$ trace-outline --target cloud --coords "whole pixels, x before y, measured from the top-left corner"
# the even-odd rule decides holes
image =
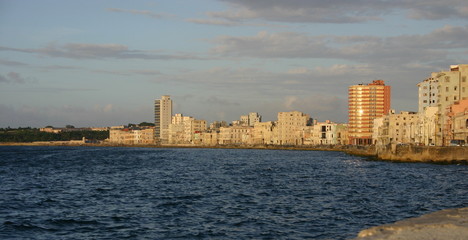
[[[125,13],[129,13],[135,15],[140,15],[147,16],[152,18],[159,19],[166,17],[171,16],[171,15],[164,13],[154,13],[150,11],[146,10],[133,10],[114,8],[105,9],[110,12]]]
[[[116,44],[100,44],[78,43],[69,43],[64,45],[50,44],[43,48],[33,49],[29,49],[5,47],[0,46],[0,51],[10,51],[37,54],[42,56],[78,59],[134,59],[157,60],[191,60],[195,59],[199,60],[203,60],[204,58],[199,57],[187,54],[163,54],[159,52],[152,51],[134,50],[129,49],[126,45]]]
[[[28,64],[20,62],[14,61],[12,61],[0,59],[0,65],[11,66],[15,67],[20,66],[20,67],[23,66],[28,66]]]
[[[304,22],[327,23],[355,23],[381,20],[385,16],[401,12],[406,14],[408,18],[419,19],[438,19],[453,18],[468,19],[468,5],[466,1],[462,0],[449,0],[445,1],[433,0],[417,0],[411,1],[397,0],[393,1],[377,0],[357,0],[353,1],[343,0],[326,1],[318,0],[292,0],[288,1],[278,0],[258,0],[254,1],[246,0],[219,0],[229,4],[229,10],[220,12],[211,12],[207,14],[212,17],[234,21],[249,19],[261,19],[269,21],[282,22]]]
[[[4,76],[0,74],[0,83],[20,84],[23,84],[29,81],[27,80],[18,73],[16,72],[10,72],[5,76]]]
[[[451,55],[456,55],[467,49],[466,40],[468,36],[468,26],[446,26],[425,34],[404,35],[388,37],[362,36],[338,36],[328,35],[312,36],[301,33],[288,32],[272,33],[262,31],[252,36],[220,36],[213,40],[215,46],[211,49],[211,53],[226,57],[273,58],[286,58],[339,59],[356,61],[368,64],[390,64],[398,66],[410,63],[438,61],[442,59],[450,59]]]

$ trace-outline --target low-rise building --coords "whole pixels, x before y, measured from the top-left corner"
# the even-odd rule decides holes
[[[467,123],[468,102],[468,98],[457,102],[447,107],[445,114],[446,118],[445,124],[443,128],[444,130],[443,134],[444,138],[444,146],[448,146],[452,140],[461,140],[468,143],[467,134],[467,129],[466,129],[468,122]]]
[[[218,143],[222,145],[232,145],[249,144],[253,144],[253,136],[252,138],[253,129],[252,127],[240,126],[233,126],[229,127],[221,127],[220,130],[219,136]]]
[[[382,124],[378,131],[379,133],[376,140],[376,145],[399,144],[412,144],[414,143],[419,144],[416,142],[416,138],[418,130],[418,114],[414,112],[401,111],[399,114],[390,113],[390,114],[383,116]]]
[[[111,143],[118,144],[131,145],[135,145],[142,144],[140,145],[154,144],[155,142],[154,133],[155,135],[155,127],[149,128],[110,128],[109,142]]]

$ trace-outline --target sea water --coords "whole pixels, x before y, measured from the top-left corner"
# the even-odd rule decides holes
[[[362,229],[447,208],[468,207],[468,165],[441,165],[418,163],[397,163],[371,160],[338,152],[271,150],[146,148],[42,147],[0,147],[0,239],[348,239],[353,237]]]

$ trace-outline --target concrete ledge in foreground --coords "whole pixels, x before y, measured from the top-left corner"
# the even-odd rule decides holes
[[[388,240],[394,240],[398,239],[403,240],[409,239],[414,240],[445,240],[449,239],[454,240],[464,240],[468,239],[468,206],[467,208],[453,209],[448,209],[439,211],[418,217],[395,222],[396,223],[378,226],[367,229],[360,232],[355,240],[373,240],[377,239]]]

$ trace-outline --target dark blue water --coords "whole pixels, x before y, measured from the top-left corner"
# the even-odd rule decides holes
[[[424,214],[441,209],[468,206],[468,166],[379,162],[335,152],[264,150],[107,148],[43,147],[0,147],[0,239],[347,239],[355,236],[358,231],[364,228]]]

